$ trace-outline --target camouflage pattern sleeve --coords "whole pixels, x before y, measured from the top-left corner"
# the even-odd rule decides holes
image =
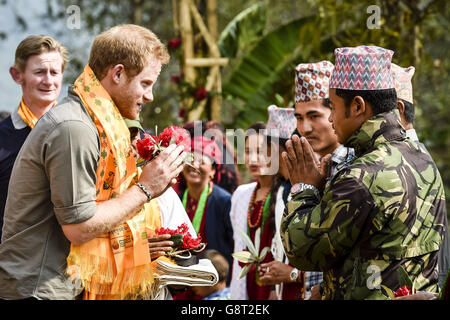
[[[377,115],[365,122],[346,142],[346,146],[353,148],[357,157],[346,167],[338,171],[325,188],[322,198],[307,190],[297,195],[287,205],[280,229],[284,247],[291,264],[304,271],[323,271],[323,299],[386,299],[382,286],[396,290],[402,285],[397,272],[401,266],[414,282],[417,290],[436,292],[438,288],[438,255],[446,231],[445,214],[445,193],[441,177],[433,159],[415,143],[405,138],[404,130],[399,121],[398,109]]]
[[[281,225],[281,237],[289,260],[292,265],[302,270],[309,271],[326,271],[330,269],[351,251],[360,234],[364,224],[368,221],[368,217],[373,212],[374,202],[366,187],[358,180],[352,177],[336,178],[324,191],[322,199],[318,199],[312,191],[306,190],[295,196],[287,205]]]

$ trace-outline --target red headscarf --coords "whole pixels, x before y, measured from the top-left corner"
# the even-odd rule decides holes
[[[193,152],[197,152],[206,155],[212,159],[215,163],[217,167],[215,179],[217,184],[220,180],[220,167],[222,160],[222,153],[218,145],[212,140],[202,136],[195,136],[191,141],[191,147]]]

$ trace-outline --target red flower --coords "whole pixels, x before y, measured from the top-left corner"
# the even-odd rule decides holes
[[[179,47],[181,43],[181,38],[177,37],[177,38],[172,39],[168,41],[168,45],[171,50],[173,50]]]
[[[185,110],[184,108],[180,108],[178,114],[178,115],[180,118],[184,118],[185,114]]]
[[[200,101],[206,99],[208,96],[208,92],[205,88],[201,87],[198,87],[194,95],[195,100]]]
[[[183,243],[182,248],[187,249],[195,249],[201,242],[201,237],[199,234],[197,238],[193,238],[190,233],[187,232],[184,236],[183,239]]]
[[[186,234],[188,233],[188,225],[185,223],[182,224],[178,227],[177,227],[176,231],[177,229],[177,233]]]
[[[162,227],[155,230],[155,232],[156,235],[161,235],[166,234],[173,235],[178,233],[177,230],[178,229],[173,230],[168,228],[164,228]]]
[[[180,234],[187,234],[188,232],[188,225],[185,223],[183,223],[175,229],[164,228],[162,227],[155,230],[156,235],[171,234],[169,235]]]
[[[160,134],[158,138],[159,138],[162,147],[167,147],[173,142],[174,142],[178,145],[183,145],[185,150],[185,151],[189,151],[191,142],[189,133],[184,129],[176,126],[170,126],[172,127],[165,128]]]
[[[170,81],[174,83],[179,84],[181,80],[181,76],[171,76],[171,77]]]
[[[397,297],[411,295],[412,293],[412,288],[408,286],[405,285],[401,287],[396,291],[394,292],[394,296]],[[416,291],[418,290],[414,290],[414,293],[418,292]]]
[[[158,141],[158,137],[152,136],[145,134],[143,139],[138,140],[136,144],[137,149],[139,156],[145,160],[150,160],[155,154],[155,150],[157,149],[156,144]]]
[[[199,234],[197,238],[193,238],[191,234],[190,234],[188,230],[188,226],[185,222],[175,229],[163,228],[162,227],[155,230],[156,235],[168,234],[171,235],[178,234],[182,234],[183,236],[183,244],[180,246],[184,249],[195,249],[201,242],[201,237]]]

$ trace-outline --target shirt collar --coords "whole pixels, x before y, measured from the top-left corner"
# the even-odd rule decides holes
[[[364,122],[359,129],[354,132],[345,143],[345,146],[354,148],[356,157],[359,157],[371,148],[376,145],[383,142],[396,140],[404,138],[406,137],[405,131],[400,122],[399,112],[397,108],[396,109],[383,113],[381,113],[372,117]]]
[[[27,127],[27,125],[23,120],[18,113],[18,107],[17,107],[14,112],[11,113],[11,117],[12,123],[15,129],[15,130],[19,130],[23,129]]]
[[[408,129],[410,130],[406,130],[406,136],[408,137],[413,141],[418,142],[419,140],[416,132],[415,129]]]
[[[353,158],[354,156],[354,151],[352,148],[348,148],[341,144],[333,151],[331,159],[331,161],[337,165],[343,162],[348,160],[349,158]]]

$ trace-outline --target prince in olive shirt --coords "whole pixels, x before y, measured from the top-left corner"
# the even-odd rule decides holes
[[[2,242],[0,246],[0,299],[19,299],[33,297],[39,299],[74,299],[82,289],[72,284],[65,273],[71,243],[78,246],[103,235],[133,217],[144,204],[161,195],[175,182],[178,175],[183,169],[183,161],[186,155],[182,146],[171,145],[150,163],[143,167],[137,184],[132,184],[113,198],[101,202],[96,193],[97,171],[100,155],[99,131],[93,122],[87,110],[90,106],[81,102],[77,95],[70,88],[68,97],[45,114],[37,123],[20,151],[12,172],[6,205]],[[105,91],[113,103],[107,104],[119,120],[124,117],[134,120],[138,119],[143,104],[153,101],[153,84],[157,81],[162,65],[169,62],[167,50],[157,36],[147,29],[136,25],[120,25],[105,31],[96,37],[92,46],[88,70],[93,71],[100,89]],[[148,238],[150,255],[168,250],[173,243],[167,240],[171,235],[162,235]],[[72,274],[77,278],[77,271],[75,267]]]

